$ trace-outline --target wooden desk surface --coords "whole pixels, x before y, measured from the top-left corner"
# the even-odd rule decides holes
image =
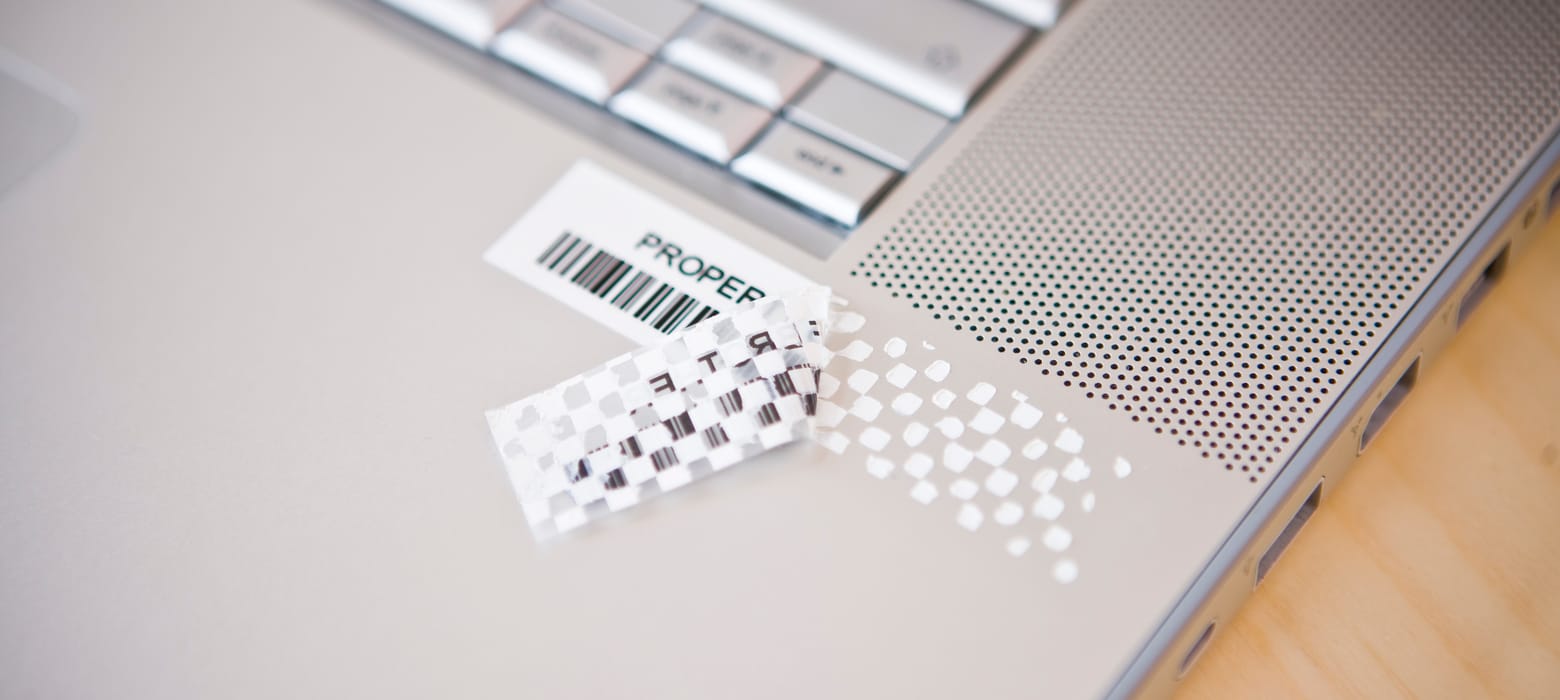
[[[1560,219],[1553,219],[1526,253],[1510,262],[1505,276],[1436,363],[1425,367],[1413,392],[1369,450],[1329,497],[1236,619],[1229,622],[1181,687],[1180,698],[1245,697],[1560,697]]]

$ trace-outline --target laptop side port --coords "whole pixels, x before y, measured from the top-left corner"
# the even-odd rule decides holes
[[[1184,677],[1206,649],[1212,637],[1218,621],[1214,620],[1209,622],[1182,659],[1177,675],[1178,679]]]
[[[1361,433],[1358,451],[1362,453],[1373,440],[1411,391],[1417,379],[1420,361],[1418,357],[1407,367],[1394,384],[1386,393],[1368,418]]]
[[[1318,482],[1313,490],[1281,532],[1259,559],[1256,571],[1254,586],[1260,584],[1274,565],[1311,517],[1319,505],[1322,491],[1322,483]]]
[[[1462,297],[1457,314],[1457,327],[1461,327],[1474,309],[1481,303],[1489,291],[1503,274],[1506,267],[1510,244],[1506,243],[1485,267]]]

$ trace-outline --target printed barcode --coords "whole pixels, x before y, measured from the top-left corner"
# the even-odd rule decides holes
[[[629,263],[566,231],[561,234],[537,259],[537,263],[580,288],[609,303],[664,334],[671,334],[719,314],[717,310],[659,280]]]

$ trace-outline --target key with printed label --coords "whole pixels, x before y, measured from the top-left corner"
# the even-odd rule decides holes
[[[846,226],[854,226],[895,175],[894,171],[786,121],[777,120],[770,130],[748,151],[731,164],[734,172]]]
[[[896,0],[890,4],[872,0],[702,0],[706,4],[950,118],[961,117],[975,94],[1027,37],[1030,29],[983,8],[958,0]]]
[[[476,48],[484,48],[497,32],[534,0],[385,0],[386,3],[466,44]]]
[[[610,110],[708,159],[724,164],[740,151],[771,118],[768,111],[673,67],[658,63],[645,70],[638,80],[609,103]]]
[[[648,55],[615,41],[576,21],[545,8],[535,8],[496,36],[490,46],[492,53],[534,73],[594,103],[602,104],[625,83],[648,59]]]
[[[549,4],[555,9],[596,28],[642,51],[654,54],[693,14],[698,8],[687,0],[550,0]]]
[[[832,70],[812,86],[807,93],[786,111],[790,119],[851,148],[899,170],[906,171],[918,160],[949,123],[942,117],[841,71]]]
[[[791,98],[821,67],[821,61],[751,29],[714,14],[704,12],[662,50],[665,60],[709,80],[764,106],[775,109]]]

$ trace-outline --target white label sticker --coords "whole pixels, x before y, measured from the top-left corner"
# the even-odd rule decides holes
[[[655,343],[693,324],[731,310],[739,304],[766,297],[787,295],[814,285],[809,281],[594,163],[582,160],[576,164],[516,223],[484,253],[485,260],[641,344]]]

